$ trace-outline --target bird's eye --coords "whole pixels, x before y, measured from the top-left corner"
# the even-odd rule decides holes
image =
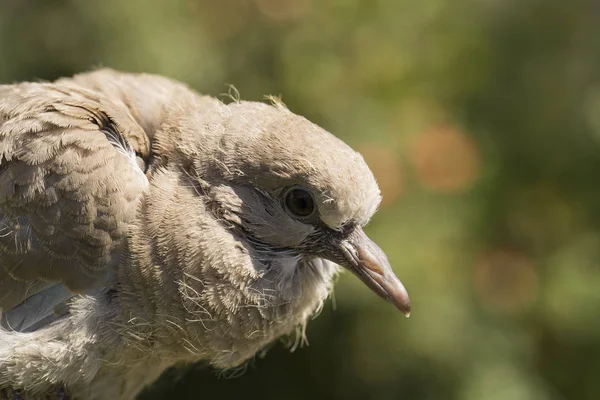
[[[314,213],[316,209],[313,198],[309,192],[303,189],[297,188],[292,188],[286,192],[284,198],[284,203],[287,210],[292,216],[296,217],[305,218],[310,216]]]

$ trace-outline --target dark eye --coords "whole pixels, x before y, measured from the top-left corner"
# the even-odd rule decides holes
[[[305,218],[312,215],[315,211],[315,206],[314,201],[310,193],[303,189],[297,188],[293,188],[288,191],[285,194],[284,200],[285,206],[289,213],[293,216],[298,217]]]

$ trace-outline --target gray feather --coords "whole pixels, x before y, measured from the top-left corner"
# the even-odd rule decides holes
[[[29,297],[20,304],[8,311],[2,313],[0,321],[0,327],[11,331],[22,332],[31,332],[47,325],[66,315],[66,301],[75,295],[68,290],[66,286],[62,284],[55,284]]]

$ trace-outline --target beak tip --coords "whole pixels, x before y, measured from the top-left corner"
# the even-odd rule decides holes
[[[407,292],[401,281],[396,277],[386,256],[380,248],[365,235],[361,228],[357,228],[350,237],[340,243],[339,248],[347,262],[343,265],[351,271],[373,291],[382,298],[391,303],[409,319],[411,312],[411,303]]]
[[[410,318],[411,312],[411,305],[409,300],[407,299],[403,299],[406,301],[398,302],[393,302],[399,310],[403,313],[406,318]]]
[[[410,317],[412,309],[411,301],[406,290],[400,281],[396,279],[391,279],[387,282],[393,282],[393,284],[386,285],[388,296],[388,301],[395,305],[397,309],[403,313],[407,319]]]

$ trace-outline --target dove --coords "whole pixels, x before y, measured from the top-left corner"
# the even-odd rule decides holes
[[[380,206],[381,196],[376,180],[362,156],[337,137],[289,109],[275,97],[269,103],[234,100],[228,103],[197,92],[181,82],[162,76],[102,68],[48,82],[21,82],[0,87],[0,393],[18,399],[63,398],[97,400],[131,399],[175,363],[205,362],[220,371],[240,367],[280,337],[302,334],[308,320],[318,312],[331,292],[336,275],[346,269],[355,275],[371,290],[409,316],[411,305],[406,289],[394,273],[384,252],[362,230]]]

